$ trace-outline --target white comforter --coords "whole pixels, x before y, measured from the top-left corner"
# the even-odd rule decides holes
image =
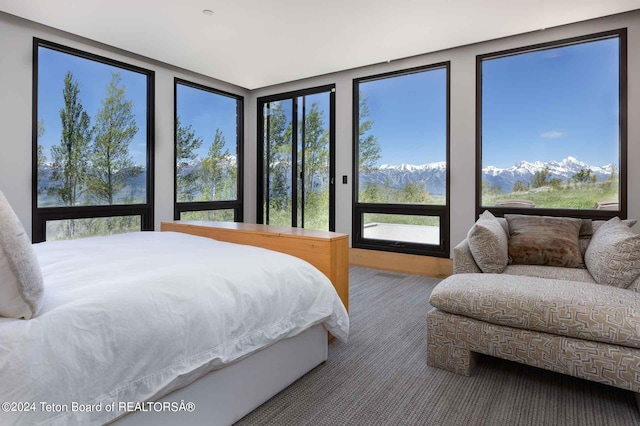
[[[105,410],[90,413],[72,412],[72,403],[106,405],[115,402],[152,400],[188,383],[196,375],[229,363],[281,339],[295,335],[320,322],[339,339],[346,341],[349,321],[345,309],[329,280],[315,268],[300,259],[271,251],[176,233],[145,232],[64,242],[51,242],[34,245],[43,271],[45,289],[43,306],[38,316],[30,320],[0,319],[0,402],[35,403],[35,411],[18,413],[0,411],[0,424],[80,424],[103,423],[118,416]],[[40,403],[67,405],[68,412],[45,412],[46,407],[56,411],[65,407],[46,406]]]

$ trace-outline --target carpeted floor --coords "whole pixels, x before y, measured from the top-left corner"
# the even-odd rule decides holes
[[[640,424],[640,417],[631,392],[486,356],[481,357],[471,378],[426,366],[425,328],[429,294],[438,281],[432,278],[384,272],[358,267],[350,267],[350,307],[351,329],[349,342],[344,344],[334,339],[330,345],[328,363],[316,368],[237,423],[241,425],[557,425],[587,426]]]

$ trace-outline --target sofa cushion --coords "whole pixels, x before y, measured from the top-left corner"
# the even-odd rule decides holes
[[[599,228],[594,235],[585,255],[586,265],[596,281],[600,284],[626,288],[640,275],[640,236],[634,232],[627,226],[621,222],[619,218],[614,217]]]
[[[503,228],[507,237],[509,234],[508,223],[506,219],[503,217],[495,217]]]
[[[592,222],[592,234],[596,234],[594,233],[597,232],[599,228],[607,222],[606,220],[595,220],[593,221]],[[625,220],[621,220],[621,222],[630,228],[632,228],[637,223],[637,219],[623,219]]]
[[[477,221],[468,233],[467,237],[470,250],[473,255],[475,262],[484,273],[502,273],[508,264],[508,240],[507,235],[503,227],[500,223],[488,210],[482,213]]]
[[[560,266],[574,268],[585,268],[580,250],[579,235],[583,223],[581,219],[528,215],[505,215],[510,233],[508,244],[509,261],[514,264]]]
[[[638,276],[627,288],[627,290],[636,291],[636,292],[640,292],[640,276]]]
[[[629,347],[640,348],[640,293],[614,287],[604,286],[596,284],[499,274],[460,274],[451,276],[436,286],[432,293],[429,303],[440,310],[495,324],[593,341],[615,344]]]
[[[586,232],[582,233],[588,228],[582,227],[580,233],[580,247],[581,253],[584,259],[587,249],[591,241],[593,234],[607,221],[601,220],[592,220],[591,232],[590,234]],[[620,221],[631,229],[637,222],[637,219],[626,219]],[[584,224],[585,219],[583,219]]]
[[[592,283],[596,283],[596,282],[587,269],[570,268],[534,265],[508,265],[503,274],[534,277],[552,279],[556,279],[566,281],[572,281]]]
[[[579,232],[579,238],[590,238],[593,234],[593,227],[592,220],[590,219],[581,219],[582,223]]]

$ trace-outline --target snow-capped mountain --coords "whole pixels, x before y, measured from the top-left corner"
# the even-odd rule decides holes
[[[445,194],[446,190],[446,162],[435,162],[422,165],[403,164],[395,165],[382,165],[368,173],[361,173],[359,177],[361,186],[369,183],[373,183],[384,186],[387,182],[392,188],[402,188],[408,183],[417,183],[424,184],[427,192],[434,195]]]
[[[508,168],[501,168],[493,166],[487,166],[482,169],[483,180],[490,185],[498,185],[504,193],[511,192],[515,182],[520,181],[530,184],[536,172],[549,168],[549,179],[559,178],[565,181],[581,170],[591,170],[599,182],[609,177],[616,166],[612,164],[601,166],[594,166],[578,160],[571,156],[559,161],[543,162],[539,161],[533,162],[521,161]],[[422,165],[403,164],[395,165],[382,165],[370,172],[360,174],[360,184],[375,183],[383,186],[386,182],[392,187],[401,188],[410,182],[424,184],[426,191],[437,196],[445,193],[446,177],[446,162],[435,162]]]
[[[570,156],[558,162],[557,161],[541,162],[540,161],[532,162],[522,161],[509,168],[500,168],[492,166],[487,166],[482,169],[483,180],[490,185],[498,185],[504,193],[511,192],[514,182],[521,181],[530,184],[536,172],[542,171],[546,168],[550,169],[548,180],[556,178],[565,181],[581,170],[591,170],[592,175],[596,175],[597,181],[601,181],[610,177],[615,168],[614,164],[609,164],[602,166],[593,166]]]
[[[146,195],[146,168],[142,165],[135,165],[139,168],[136,176],[126,178],[126,186],[116,194],[114,196],[116,203],[131,203],[133,199],[136,202],[143,202]],[[43,164],[39,167],[38,178],[38,204],[42,207],[57,206],[59,202],[53,196],[48,194],[47,188],[59,187],[60,183],[53,180],[52,177],[53,172],[52,163],[48,162]],[[120,172],[116,170],[116,175]]]
[[[202,167],[202,159],[199,157],[195,159],[181,164],[181,173],[186,174],[191,172]],[[224,157],[220,164],[225,172],[229,168],[236,167],[236,156],[232,155]]]

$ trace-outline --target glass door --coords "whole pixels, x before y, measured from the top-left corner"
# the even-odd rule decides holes
[[[267,97],[258,99],[260,130],[258,148],[258,223],[282,226],[289,226],[326,231],[335,229],[334,215],[335,182],[333,162],[334,133],[333,128],[334,86],[325,87]]]

